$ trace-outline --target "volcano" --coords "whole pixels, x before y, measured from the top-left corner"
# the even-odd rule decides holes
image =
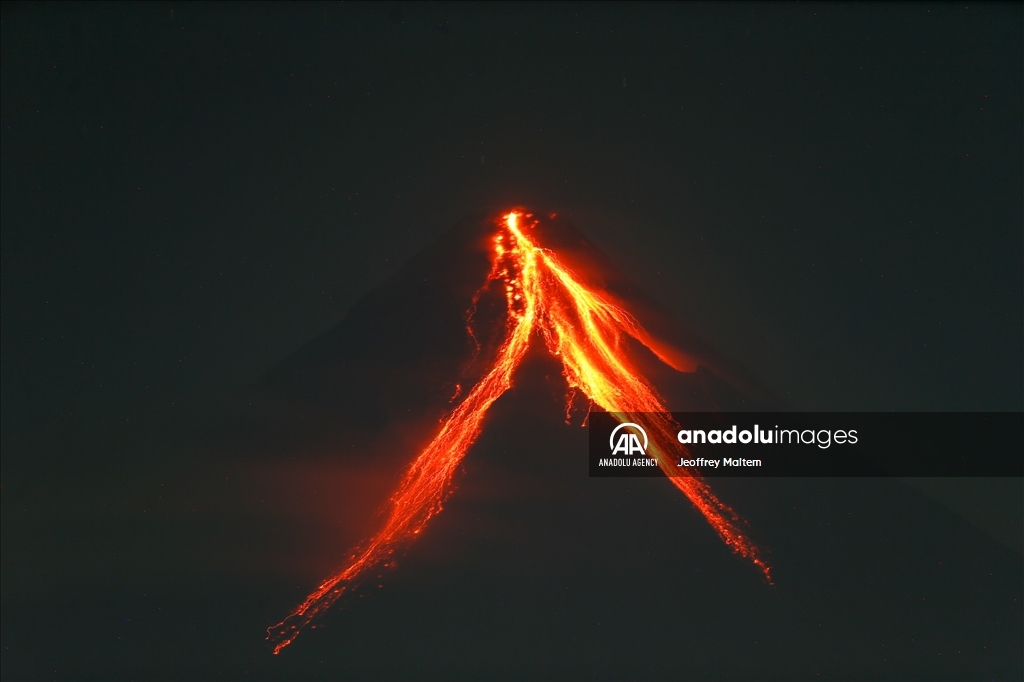
[[[862,679],[1019,679],[1022,631],[1021,556],[895,477],[721,477],[710,479],[714,496],[736,513],[739,528],[770,569],[771,585],[755,561],[733,550],[694,502],[666,477],[590,477],[588,414],[601,408],[571,380],[538,326],[505,390],[485,411],[477,437],[454,468],[432,517],[342,586],[345,592],[307,621],[294,612],[321,586],[351,566],[392,519],[393,499],[415,462],[489,371],[508,337],[510,305],[504,275],[491,279],[502,216],[478,216],[458,224],[358,302],[341,322],[246,387],[170,418],[161,431],[141,424],[119,467],[67,474],[59,495],[12,503],[12,510],[64,506],[66,521],[40,526],[47,532],[5,536],[23,554],[49,538],[60,547],[26,569],[5,576],[5,635],[11,642],[3,663],[12,678],[37,676],[42,661],[64,661],[63,676],[109,678],[406,679],[812,679],[826,676]],[[676,370],[634,336],[619,334],[623,355],[672,411],[739,412],[785,409],[752,376],[720,356],[630,283],[644,273],[620,273],[565,220],[535,211],[536,227],[525,227],[591,290],[617,302],[647,332],[660,353],[688,371]],[[266,628],[274,634],[301,635],[274,657]],[[686,367],[657,341],[691,360]],[[955,486],[971,480],[934,479]]]
[[[380,566],[389,564],[398,549],[423,531],[451,494],[455,473],[483,430],[491,406],[512,388],[530,353],[544,352],[560,366],[566,425],[572,425],[573,413],[595,408],[621,415],[623,425],[640,413],[664,413],[673,409],[720,408],[725,386],[732,386],[732,404],[747,404],[750,382],[736,379],[695,335],[669,323],[650,302],[637,295],[630,283],[565,220],[516,208],[497,218],[460,226],[357,308],[346,322],[278,369],[272,381],[313,403],[328,404],[364,423],[386,425],[402,413],[445,411],[426,443],[406,468],[396,492],[388,500],[383,527],[354,550],[342,568],[325,580],[288,618],[268,631],[276,654],[292,642],[305,627]],[[770,566],[751,537],[742,518],[717,496],[695,471],[676,475],[677,454],[652,443],[651,452],[674,486],[692,503],[727,546],[754,564],[770,583]],[[668,415],[649,422],[662,443],[672,443],[678,425]],[[658,376],[679,402],[672,406],[649,376]],[[440,401],[449,393],[447,409]]]

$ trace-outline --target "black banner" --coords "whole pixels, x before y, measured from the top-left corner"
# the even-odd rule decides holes
[[[675,413],[669,414],[592,412],[589,416],[590,477],[666,476],[654,457],[659,450],[671,464],[669,475],[736,476],[921,476],[944,477],[983,476],[1024,476],[1024,413]]]

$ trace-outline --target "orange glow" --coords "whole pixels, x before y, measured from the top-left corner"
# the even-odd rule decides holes
[[[503,279],[508,309],[507,332],[493,365],[441,425],[437,434],[413,462],[390,501],[390,513],[383,528],[355,552],[341,570],[323,582],[287,619],[267,630],[276,654],[289,645],[315,616],[330,607],[368,569],[385,563],[401,542],[419,535],[430,519],[441,510],[455,471],[481,430],[483,420],[491,404],[512,386],[512,375],[523,358],[535,331],[542,337],[549,351],[561,361],[569,390],[582,392],[596,405],[625,421],[636,421],[636,413],[667,413],[663,399],[630,363],[625,345],[627,337],[635,338],[668,365],[680,371],[693,371],[696,365],[685,354],[652,338],[632,315],[603,293],[589,289],[547,249],[541,247],[527,234],[529,215],[514,211],[507,214],[494,240],[493,265],[486,284]],[[671,482],[693,503],[728,546],[754,563],[770,581],[769,567],[743,530],[741,518],[715,496],[706,482],[696,474],[679,475],[675,455],[664,450],[658,443],[675,443],[679,426],[667,415],[652,423],[650,415],[643,421],[653,429],[648,455],[656,458]]]

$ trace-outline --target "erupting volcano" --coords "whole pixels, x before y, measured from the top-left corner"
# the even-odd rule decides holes
[[[628,340],[635,339],[669,367],[681,372],[694,372],[697,363],[684,353],[654,338],[612,294],[591,285],[568,265],[555,248],[541,244],[533,215],[517,209],[501,217],[492,240],[491,270],[473,302],[474,309],[481,295],[498,287],[504,290],[506,305],[505,334],[491,363],[457,406],[443,420],[436,434],[410,465],[389,503],[389,513],[382,529],[357,549],[341,569],[325,581],[283,621],[267,630],[275,655],[295,640],[302,629],[352,587],[369,570],[388,561],[400,543],[418,535],[441,508],[449,492],[456,469],[480,433],[488,409],[509,387],[532,341],[540,341],[559,362],[571,395],[579,394],[624,422],[634,421],[638,413],[660,413],[660,420],[645,419],[654,431],[648,453],[734,552],[750,560],[770,581],[770,568],[743,528],[743,522],[733,510],[719,500],[697,473],[678,470],[679,452],[667,452],[661,444],[674,442],[679,426],[669,417],[666,402],[629,357]]]

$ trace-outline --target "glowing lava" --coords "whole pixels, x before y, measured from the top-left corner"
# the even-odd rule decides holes
[[[508,305],[507,332],[493,365],[442,424],[439,432],[410,466],[390,503],[390,513],[384,527],[354,553],[342,569],[327,579],[283,621],[267,630],[276,654],[289,645],[316,615],[326,610],[370,568],[384,564],[401,542],[416,536],[441,509],[457,467],[480,432],[484,416],[493,402],[511,387],[513,374],[523,358],[535,331],[540,334],[550,352],[561,361],[568,386],[586,395],[593,403],[624,421],[638,421],[638,413],[646,413],[643,422],[653,430],[648,455],[656,458],[669,479],[693,503],[728,546],[754,563],[770,581],[769,567],[742,528],[742,519],[712,493],[708,485],[696,473],[678,471],[676,453],[665,452],[657,443],[675,443],[679,426],[668,416],[664,401],[628,360],[625,340],[630,336],[649,348],[660,360],[680,371],[693,371],[695,364],[680,352],[652,338],[635,318],[608,296],[587,287],[547,249],[541,247],[525,232],[531,228],[520,224],[530,216],[514,211],[505,216],[494,242],[493,266],[484,287],[497,280],[503,280]],[[650,412],[664,415],[653,420]]]

